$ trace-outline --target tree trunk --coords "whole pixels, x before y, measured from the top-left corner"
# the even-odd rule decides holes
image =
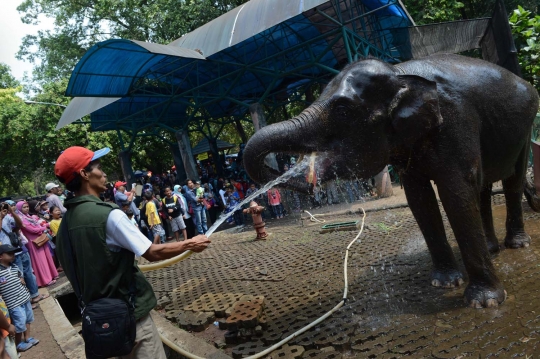
[[[179,147],[172,145],[171,148],[176,169],[176,182],[179,184],[183,185],[187,179],[187,177],[180,151]]]
[[[386,166],[380,173],[375,176],[375,187],[379,198],[389,197],[393,195],[393,191],[390,176],[388,172],[388,166]]]
[[[241,139],[243,144],[247,143],[248,139],[242,124],[240,120],[237,117],[234,122],[235,124],[236,129]]]
[[[256,132],[267,125],[263,109],[261,103],[253,103],[249,108],[251,116],[255,131]],[[265,164],[275,170],[279,170],[278,164],[274,153],[271,153],[265,157]]]
[[[128,191],[131,190],[132,184],[135,183],[135,179],[132,167],[131,160],[131,151],[129,150],[124,150],[120,151],[118,156],[120,164],[124,178],[124,181],[128,183],[126,187]]]
[[[194,180],[194,181],[199,179],[197,168],[195,163],[190,142],[189,137],[187,132],[183,130],[178,130],[175,134],[182,159],[185,172],[188,178]]]

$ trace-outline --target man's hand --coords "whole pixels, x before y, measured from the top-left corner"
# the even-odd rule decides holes
[[[201,252],[208,247],[208,246],[211,242],[206,235],[198,235],[186,241],[189,243],[188,248],[190,250],[197,253]]]
[[[170,219],[168,220],[172,220],[172,217],[171,216],[167,217]]]
[[[26,286],[26,284],[23,278],[20,278],[21,283]]]
[[[10,324],[8,330],[9,336],[14,337],[15,337],[16,333],[16,329],[14,325],[12,324]]]

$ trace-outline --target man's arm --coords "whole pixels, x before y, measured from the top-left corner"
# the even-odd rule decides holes
[[[148,249],[148,250],[141,256],[150,261],[156,261],[168,259],[176,256],[188,250],[195,252],[200,252],[207,248],[207,246],[212,242],[204,235],[199,235],[185,241],[160,244],[152,244]]]
[[[15,229],[20,229],[24,226],[23,225],[21,218],[18,216],[13,208],[13,207],[10,206],[10,212],[15,222]]]
[[[135,194],[135,190],[133,189],[132,191],[128,192],[129,194],[127,195],[127,199],[129,202],[133,201],[134,196]]]

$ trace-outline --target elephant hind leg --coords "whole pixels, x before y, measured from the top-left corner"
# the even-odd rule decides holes
[[[492,254],[496,254],[500,252],[500,247],[494,229],[492,212],[491,201],[492,183],[487,183],[489,184],[485,184],[481,190],[480,197],[480,203],[482,222],[484,230],[489,251]]]
[[[507,248],[513,248],[528,247],[530,243],[530,236],[525,232],[523,218],[522,199],[525,182],[525,178],[527,162],[527,157],[529,150],[528,141],[519,156],[515,171],[513,175],[503,181],[503,188],[505,196],[507,212],[506,223],[506,235],[504,243]]]
[[[420,228],[425,240],[433,262],[432,281],[432,285],[438,287],[452,288],[459,286],[464,283],[463,276],[459,270],[451,247],[448,243],[438,203],[432,186],[428,178],[402,173],[401,177],[409,206]]]
[[[463,178],[455,177],[438,185],[438,192],[459,246],[463,261],[470,281],[464,292],[466,302],[473,307],[496,307],[505,300],[506,294],[502,285],[496,275],[488,248],[483,226],[480,208],[480,195],[481,189],[476,178],[469,176]],[[449,169],[450,173],[455,172]]]

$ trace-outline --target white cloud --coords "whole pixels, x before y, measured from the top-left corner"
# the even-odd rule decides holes
[[[33,66],[31,63],[17,60],[15,56],[22,42],[22,38],[26,35],[33,34],[37,34],[38,30],[42,30],[53,29],[53,19],[42,17],[39,25],[31,25],[23,24],[21,20],[21,15],[16,9],[23,0],[0,0],[1,4],[0,9],[0,61],[10,66],[12,75],[19,80],[22,80],[25,72],[31,73]]]

